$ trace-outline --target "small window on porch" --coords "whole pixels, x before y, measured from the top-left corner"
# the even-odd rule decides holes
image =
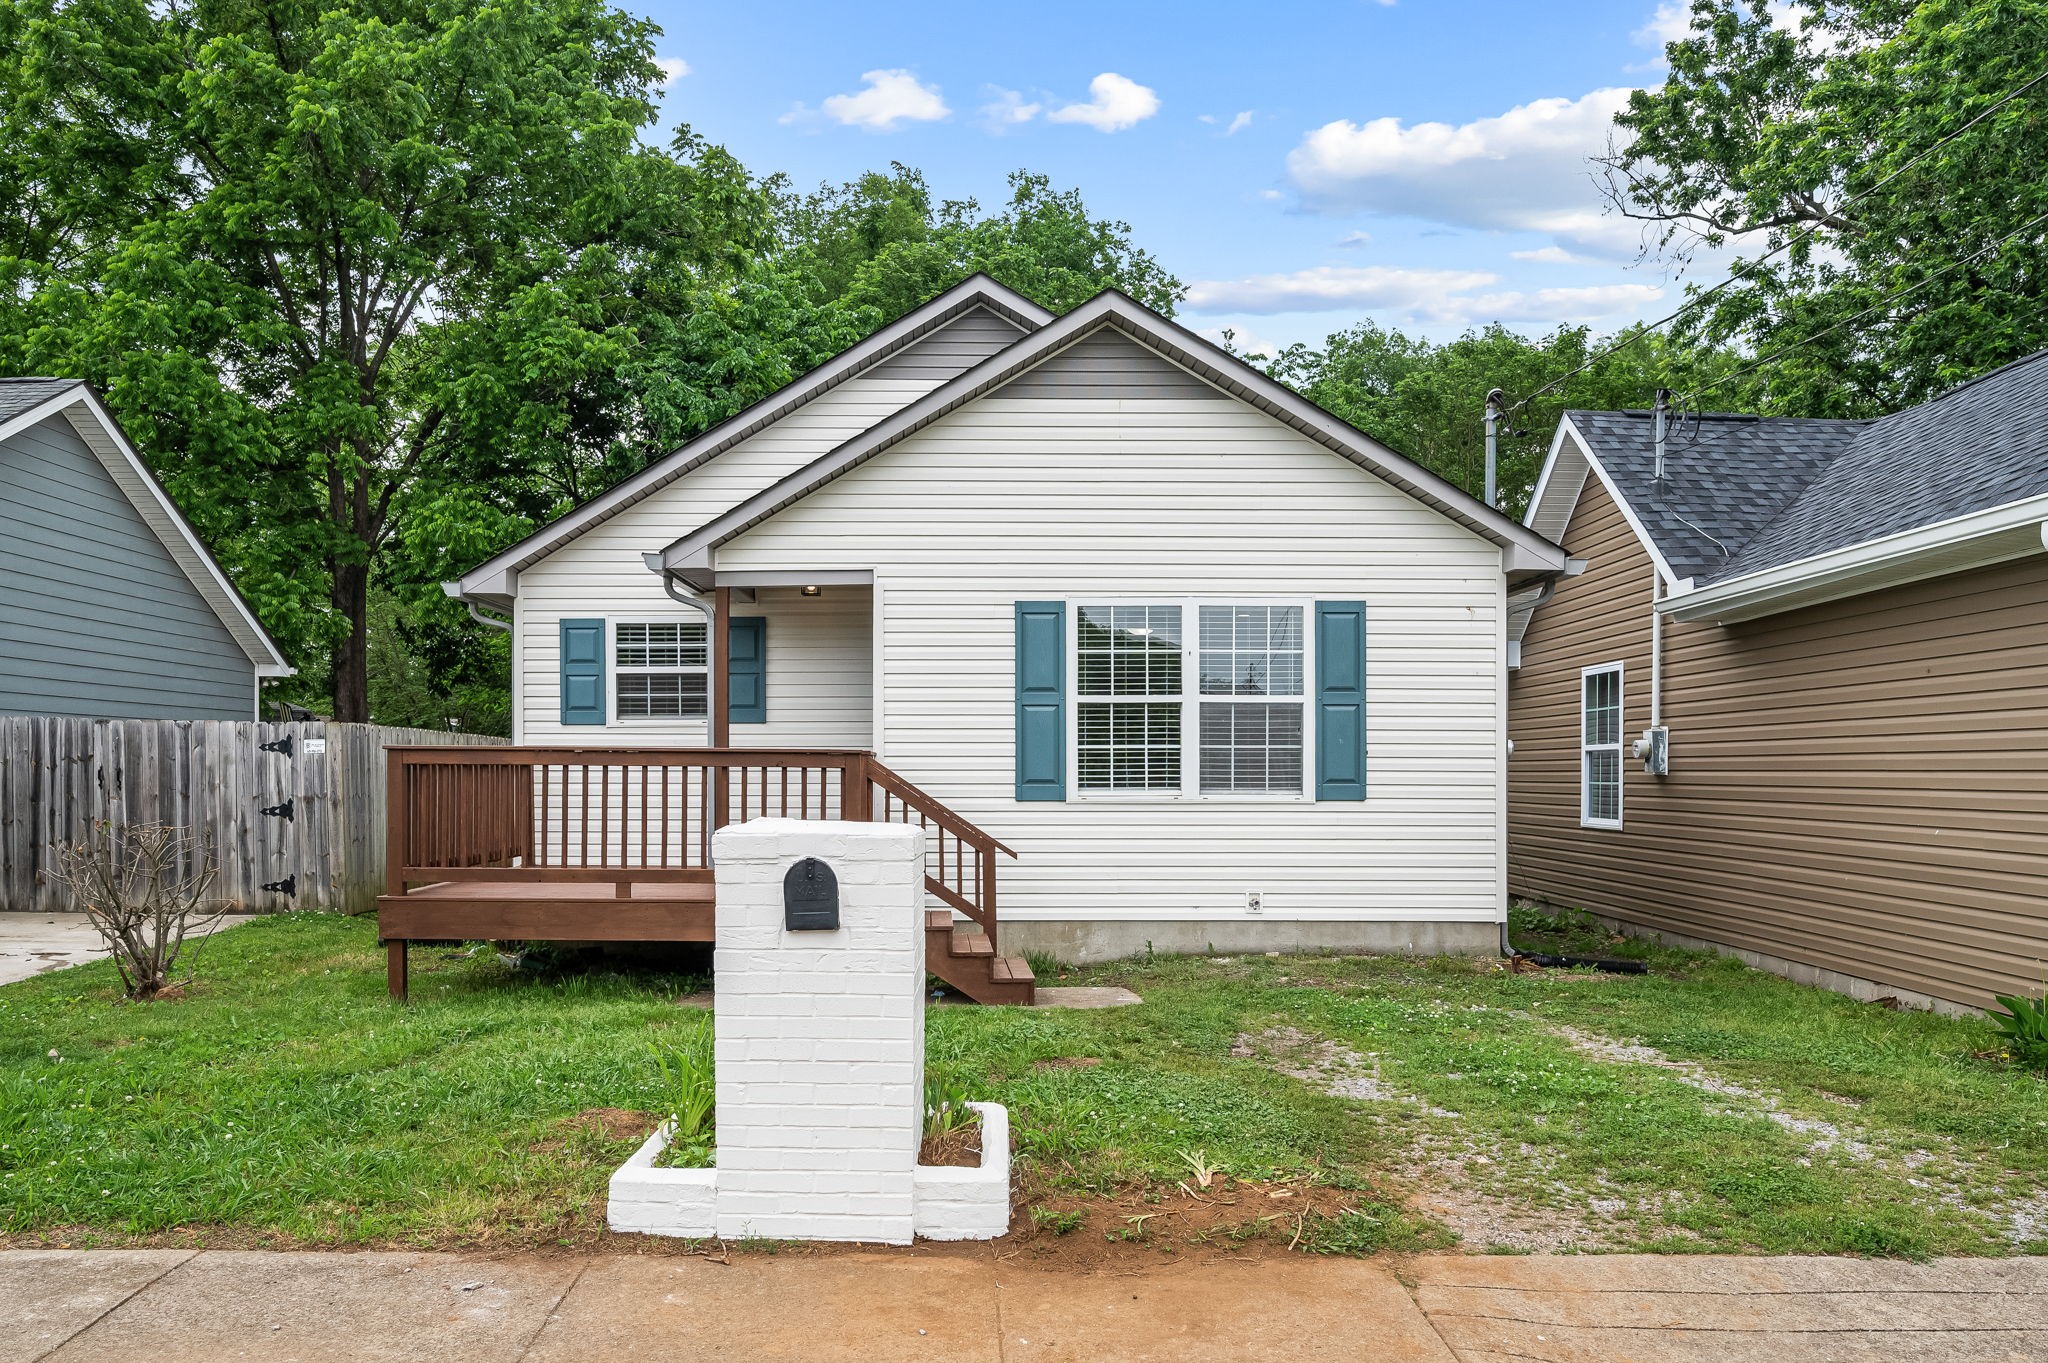
[[[706,625],[700,621],[617,622],[614,627],[615,714],[622,720],[660,718],[702,718],[708,714],[708,638]]]

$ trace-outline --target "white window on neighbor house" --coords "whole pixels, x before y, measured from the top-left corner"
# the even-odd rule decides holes
[[[621,720],[706,717],[708,710],[708,632],[702,619],[691,621],[615,621],[612,626],[615,715]]]
[[[1300,797],[1306,793],[1306,606],[1299,604],[1086,604],[1075,608],[1075,784],[1078,792],[1216,796],[1273,794]]]
[[[1622,664],[1617,662],[1583,669],[1581,680],[1581,822],[1584,827],[1622,828]]]

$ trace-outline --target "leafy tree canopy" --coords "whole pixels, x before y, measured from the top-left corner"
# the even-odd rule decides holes
[[[1737,282],[1703,304],[1679,329],[1679,335],[1744,346],[1759,357],[1793,347],[1761,370],[1757,400],[1766,410],[1799,415],[1865,415],[1912,405],[2004,362],[2048,347],[2048,83],[2048,70],[2048,2],[2029,0],[1693,0],[1690,34],[1668,47],[1669,77],[1660,88],[1637,92],[1617,121],[1617,144],[1608,159],[1611,196],[1622,211],[1652,223],[1659,249],[1681,259],[1702,244],[1733,243],[1749,264],[1736,267]]]
[[[1498,438],[1498,498],[1504,510],[1519,516],[1527,502],[1563,412],[1571,408],[1611,409],[1650,406],[1659,387],[1681,389],[1719,379],[1736,369],[1738,357],[1670,341],[1660,334],[1629,331],[1603,338],[1582,327],[1563,328],[1533,341],[1496,324],[1440,344],[1368,323],[1329,336],[1322,350],[1292,345],[1267,363],[1268,372],[1339,417],[1476,496],[1483,492],[1485,397],[1492,388],[1502,388],[1511,406]]]

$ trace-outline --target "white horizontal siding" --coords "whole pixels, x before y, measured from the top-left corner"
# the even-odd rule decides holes
[[[609,714],[605,727],[560,725],[559,623],[562,619],[619,615],[693,618],[696,612],[668,598],[658,576],[643,566],[642,554],[661,551],[679,537],[922,396],[937,380],[922,376],[907,378],[868,374],[849,380],[668,486],[598,525],[519,573],[515,613],[515,741],[531,744],[645,743],[666,746],[706,742],[704,721],[619,721]],[[794,740],[798,731],[814,734],[807,742],[867,746],[867,728],[847,723],[848,701],[835,701],[820,718],[799,723],[776,704],[778,688],[799,701],[807,698],[794,677],[777,677],[770,665],[770,724],[734,726],[733,742],[747,747]],[[807,625],[816,625],[843,643],[851,627],[828,623],[824,616],[847,607],[853,589],[837,589],[805,606],[791,629],[769,624],[771,656],[816,657],[817,646],[798,642]],[[859,671],[863,709],[871,671],[865,634],[858,655],[831,664],[834,676]],[[734,613],[774,615],[775,611],[741,605]]]
[[[1498,549],[1279,423],[1224,396],[1107,399],[1039,393],[1028,399],[994,395],[970,404],[720,548],[717,562],[725,570],[871,569],[876,573],[882,650],[879,747],[889,764],[1020,851],[1000,868],[1004,917],[1244,918],[1246,892],[1259,891],[1267,918],[1491,921],[1501,901],[1503,584]],[[1364,599],[1368,601],[1368,798],[1363,804],[1240,798],[1072,798],[1064,804],[1020,804],[1013,799],[1014,602],[1024,598],[1155,599]]]

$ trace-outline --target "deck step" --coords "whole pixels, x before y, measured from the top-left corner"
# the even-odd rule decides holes
[[[986,934],[978,930],[970,930],[964,927],[954,927],[949,944],[949,951],[956,956],[993,956],[995,949]]]
[[[927,931],[950,932],[953,926],[953,915],[949,909],[927,909],[925,915],[925,926]]]
[[[1025,958],[1021,956],[1006,956],[994,959],[991,968],[991,979],[998,983],[1030,985],[1035,984],[1035,975]]]

